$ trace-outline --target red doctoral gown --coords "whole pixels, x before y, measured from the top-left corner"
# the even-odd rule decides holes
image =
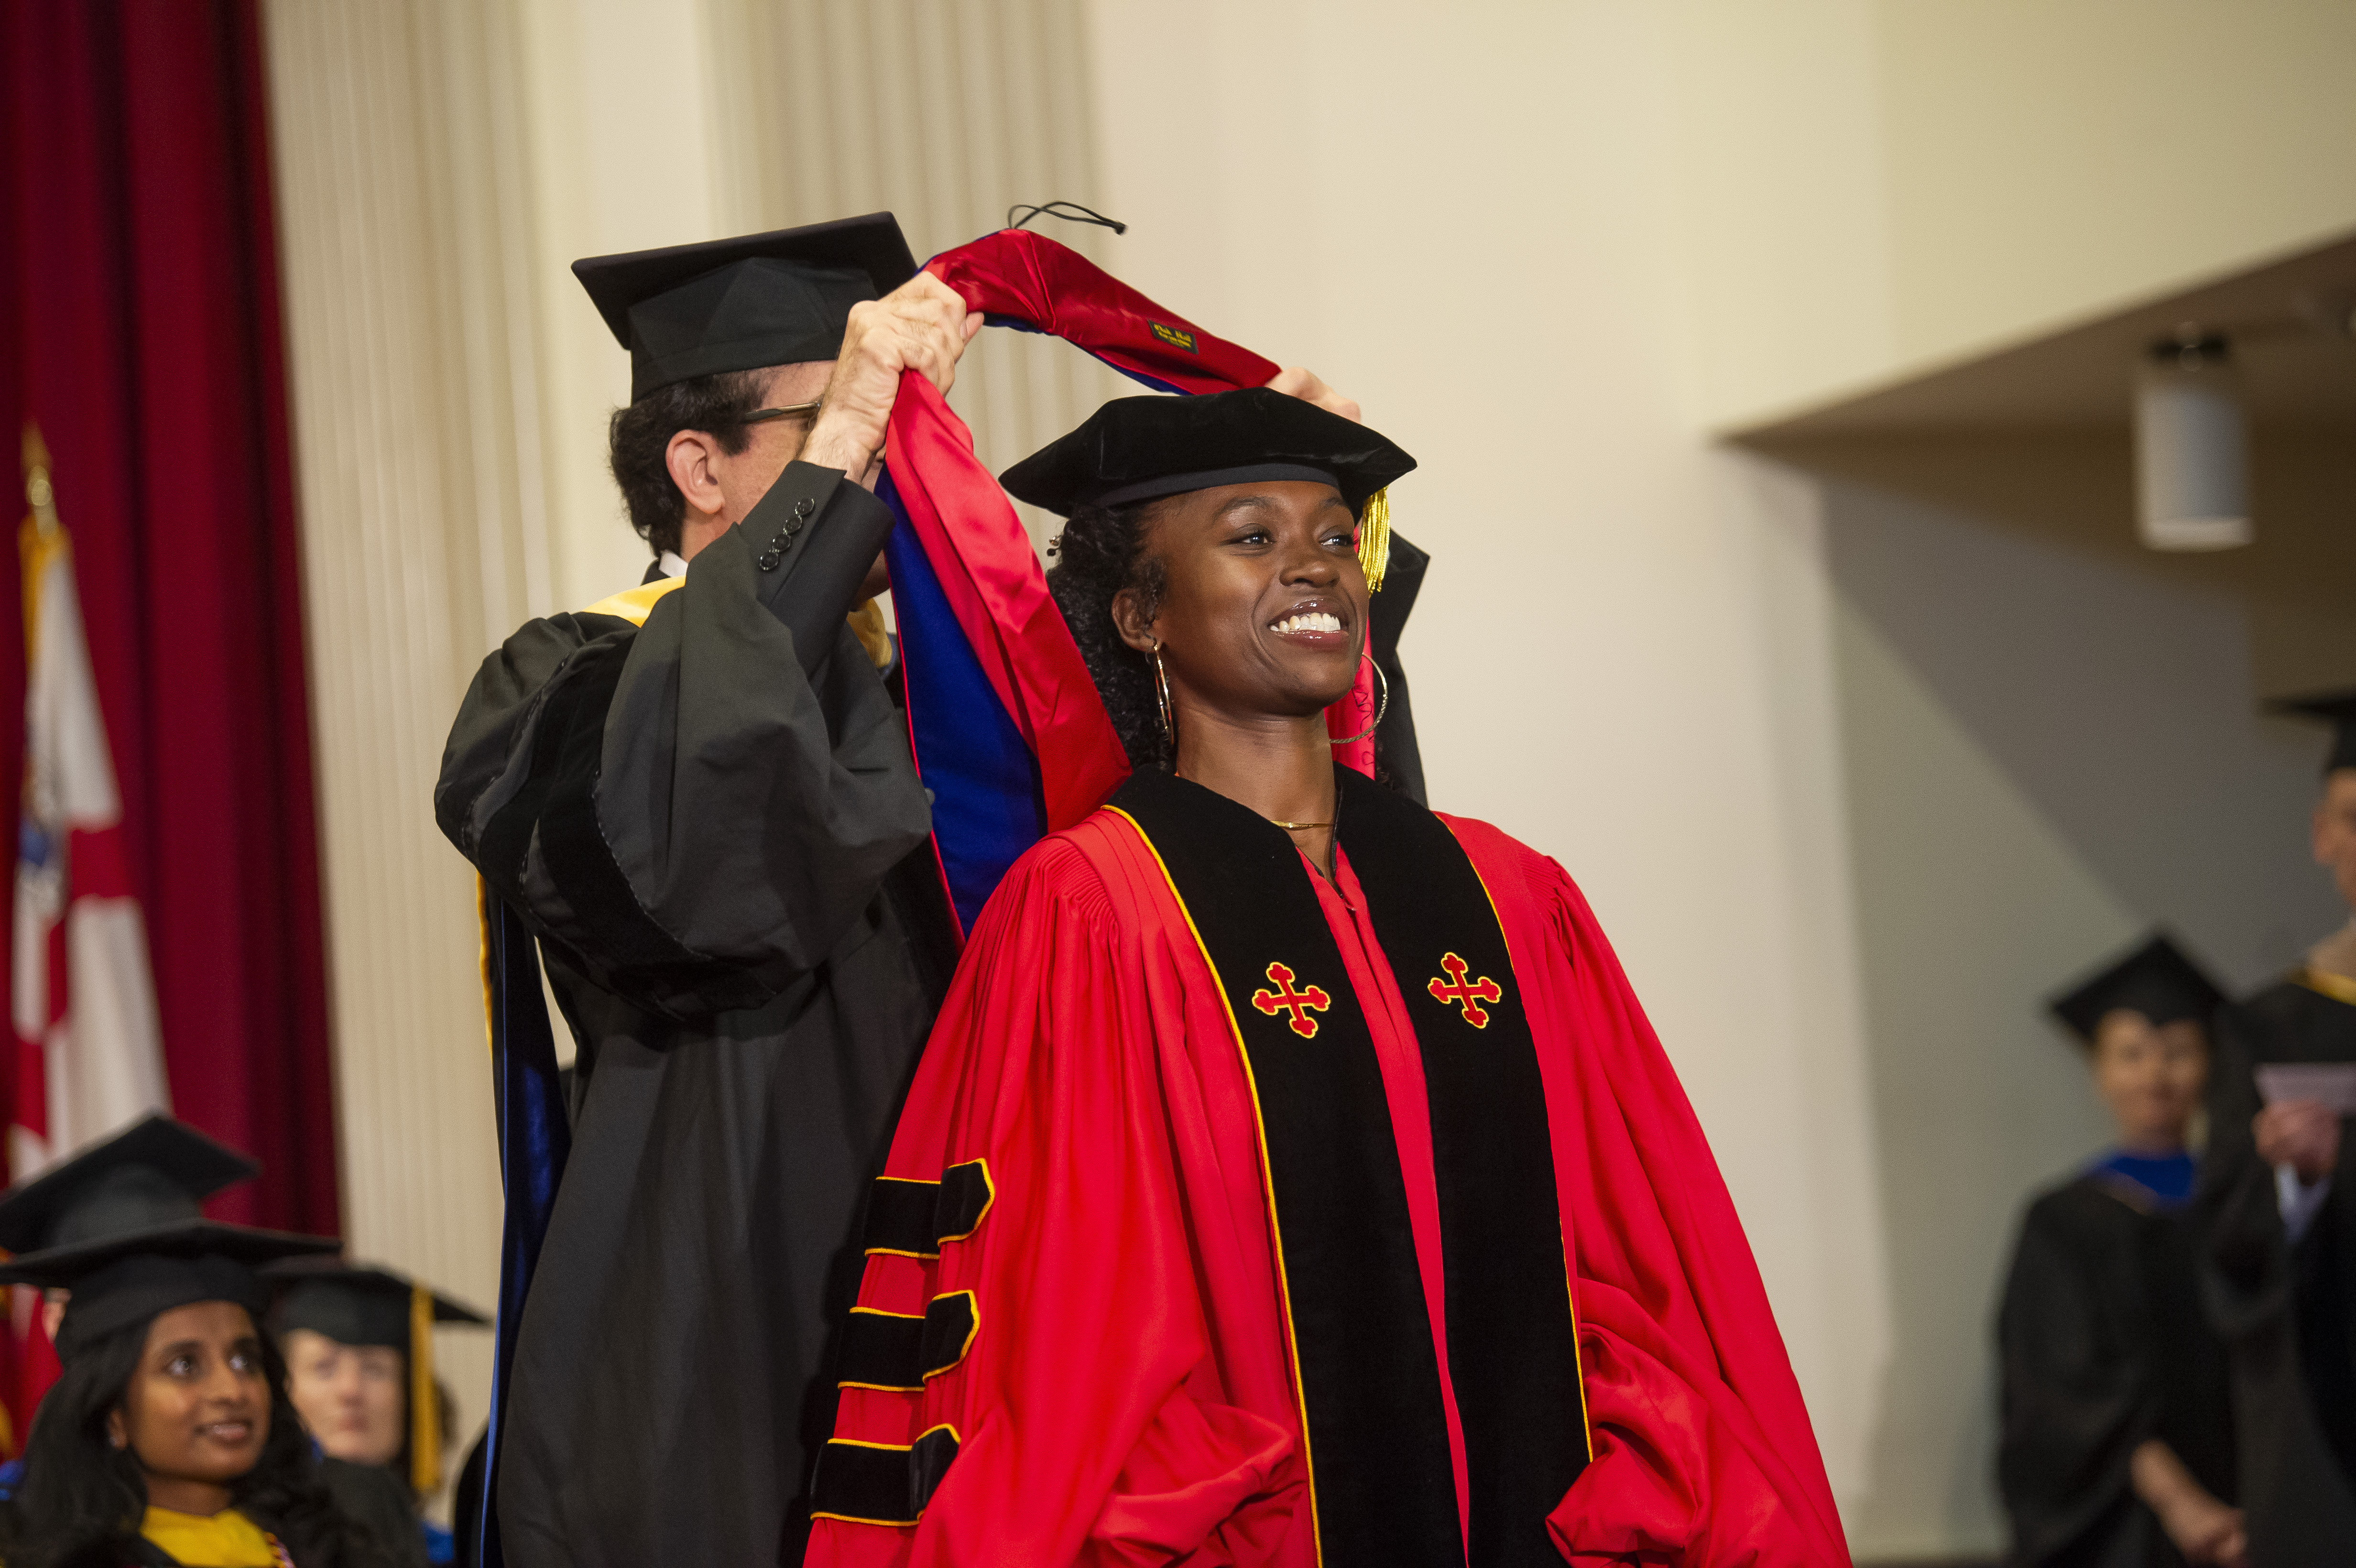
[[[846,1367],[835,1438],[821,1460],[809,1564],[1312,1563],[1343,1562],[1312,1493],[1340,1487],[1341,1448],[1323,1436],[1304,1457],[1302,1385],[1286,1308],[1304,1323],[1294,1207],[1276,1225],[1256,1094],[1267,1093],[1206,946],[1152,837],[1123,811],[1108,809],[1037,845],[1014,866],[979,922],[916,1079],[876,1199],[857,1321],[902,1347]],[[1805,1410],[1733,1205],[1676,1076],[1582,896],[1559,867],[1484,823],[1440,816],[1488,893],[1534,1046],[1552,1169],[1562,1247],[1551,1277],[1569,1274],[1562,1421],[1577,1478],[1540,1492],[1520,1547],[1481,1543],[1482,1448],[1472,1444],[1466,1364],[1500,1352],[1462,1322],[1450,1336],[1432,1136],[1407,992],[1469,976],[1385,956],[1348,849],[1355,804],[1375,787],[1348,776],[1333,885],[1301,864],[1372,1039],[1413,1243],[1406,1269],[1446,1419],[1427,1467],[1454,1496],[1445,1543],[1382,1550],[1385,1562],[1532,1563],[1555,1552],[1572,1563],[1843,1564],[1848,1557]],[[918,1240],[894,1242],[891,1210],[913,1206]],[[869,1371],[896,1356],[923,1375]]]

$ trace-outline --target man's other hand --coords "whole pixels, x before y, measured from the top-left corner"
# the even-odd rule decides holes
[[[885,425],[905,370],[918,370],[945,395],[953,384],[957,361],[984,320],[980,313],[969,313],[961,297],[929,272],[921,272],[880,300],[855,304],[814,426],[801,453],[803,461],[841,469],[859,483],[873,485],[874,461],[883,447]]]
[[[2328,1106],[2313,1101],[2286,1101],[2266,1106],[2253,1120],[2253,1133],[2259,1157],[2270,1166],[2290,1165],[2305,1185],[2311,1185],[2334,1173],[2339,1159],[2341,1119]]]
[[[1289,367],[1282,369],[1266,385],[1269,388],[1309,402],[1356,422],[1363,422],[1360,406],[1356,401],[1335,391],[1312,372],[1303,368]]]

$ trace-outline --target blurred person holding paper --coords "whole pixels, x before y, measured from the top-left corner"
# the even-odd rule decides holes
[[[423,1518],[423,1506],[440,1488],[455,1410],[434,1370],[436,1327],[488,1327],[486,1316],[394,1270],[337,1259],[296,1258],[262,1271],[277,1291],[267,1321],[288,1369],[288,1396],[322,1454],[329,1481],[348,1510],[366,1519],[381,1539],[402,1545],[402,1558],[442,1565],[457,1560],[454,1534]],[[379,1503],[389,1495],[404,1506],[394,1511],[362,1515],[359,1499]],[[366,1489],[355,1484],[359,1472],[373,1473]]]
[[[2229,1346],[2240,1424],[2239,1462],[2253,1561],[2264,1566],[2356,1562],[2356,1174],[2349,1170],[2348,1115],[2356,1109],[2356,923],[2319,943],[2289,975],[2221,1014],[2209,1104],[2211,1138],[2203,1160],[2198,1205],[2204,1230],[2204,1296],[2212,1319]],[[2330,721],[2334,733],[2312,822],[2313,854],[2356,911],[2356,691],[2285,701],[2276,709]]]
[[[2219,987],[2163,935],[2156,935],[2056,997],[2051,1008],[2086,1048],[2096,1090],[2118,1125],[2117,1146],[2028,1209],[2007,1284],[1998,1325],[2002,1371],[1999,1484],[2013,1529],[2013,1562],[2024,1568],[2072,1564],[2159,1568],[2248,1563],[2244,1515],[2238,1510],[2233,1420],[2225,1349],[2201,1311],[2192,1200],[2197,1163],[2189,1147],[2209,1067],[2208,1021],[2225,999]]]

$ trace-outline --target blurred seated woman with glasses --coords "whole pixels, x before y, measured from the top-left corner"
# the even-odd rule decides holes
[[[2191,1130],[2209,1072],[2209,1022],[2224,998],[2213,983],[2163,936],[2157,935],[2051,1003],[2087,1051],[2096,1090],[2119,1128],[2116,1147],[2028,1209],[2000,1311],[2002,1435],[1997,1471],[2021,1568],[2177,1568],[2185,1563],[2240,1568],[2247,1544],[2235,1497],[2233,1438],[2225,1349],[2204,1317],[2197,1289]]]

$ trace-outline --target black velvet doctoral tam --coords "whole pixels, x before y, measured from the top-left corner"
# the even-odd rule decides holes
[[[1378,432],[1296,398],[1264,387],[1191,397],[1148,395],[1108,400],[1080,426],[1005,471],[1001,483],[1015,497],[1066,517],[1085,505],[1116,506],[1226,485],[1303,480],[1334,485],[1355,515],[1369,496],[1417,467],[1415,459]]]

